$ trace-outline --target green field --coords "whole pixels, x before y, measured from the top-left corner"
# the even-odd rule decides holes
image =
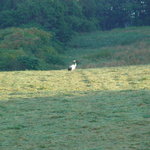
[[[0,150],[72,150],[148,150],[150,146],[149,144],[150,138],[150,88],[150,65],[144,65],[142,66],[118,67],[95,69],[79,69],[73,72],[68,72],[67,70],[53,71],[27,71],[1,72],[0,75],[0,132]]]
[[[75,36],[69,44],[70,48],[62,55],[66,63],[64,67],[65,69],[73,59],[77,59],[79,62],[78,68],[73,72],[68,72],[67,69],[44,71],[22,71],[0,72],[0,150],[150,150],[150,62],[150,27],[142,27],[140,28],[134,28],[118,29],[104,32],[86,33]]]
[[[79,34],[73,38],[69,44],[70,47],[66,54],[68,60],[78,59],[80,68],[92,68],[121,66],[135,65],[150,64],[150,27],[129,27],[131,28],[120,29],[116,29],[109,31],[102,31],[89,33]]]

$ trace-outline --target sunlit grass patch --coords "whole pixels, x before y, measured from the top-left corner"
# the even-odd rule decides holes
[[[86,70],[78,69],[73,72],[68,72],[67,70],[53,71],[27,71],[5,72],[0,72],[0,91],[1,89],[0,98],[1,100],[10,98],[15,97],[32,97],[50,95],[59,95],[57,94],[64,95],[62,94],[75,95],[80,94],[88,91],[92,91],[115,90],[126,90],[128,89],[133,90],[146,89],[150,89],[150,78],[149,74],[150,70],[149,64],[144,66],[119,67],[118,68],[112,67],[113,68],[90,69],[84,69]]]

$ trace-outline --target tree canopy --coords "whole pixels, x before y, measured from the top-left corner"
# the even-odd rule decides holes
[[[57,39],[62,42],[67,42],[71,37],[74,32],[86,32],[98,29],[104,30],[108,30],[119,27],[131,26],[150,25],[150,0],[91,0],[34,0],[1,0],[0,11],[0,28],[13,27],[11,26],[20,27],[38,27],[50,31],[54,32]]]

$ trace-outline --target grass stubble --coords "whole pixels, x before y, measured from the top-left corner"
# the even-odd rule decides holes
[[[54,150],[107,150],[148,150],[150,146],[149,144],[150,138],[150,106],[150,65],[144,65],[142,66],[138,66],[116,67],[96,69],[79,69],[74,72],[68,72],[67,70],[51,71],[26,71],[0,72],[0,144],[0,150],[35,150],[39,149]]]

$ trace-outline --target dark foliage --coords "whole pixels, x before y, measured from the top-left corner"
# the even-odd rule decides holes
[[[64,65],[64,62],[60,56],[56,55],[48,55],[46,58],[46,62],[49,63],[53,64],[54,65]]]
[[[26,70],[26,69],[30,70],[34,70],[38,69],[39,65],[39,60],[37,58],[26,56],[21,56],[23,57],[18,57],[17,59],[18,65],[18,69],[21,70]]]
[[[149,20],[150,12],[150,0],[91,0],[35,0],[1,0],[0,11],[0,28],[3,28],[15,26],[26,26],[30,25],[30,27],[37,26],[50,31],[54,32],[58,40],[64,43],[70,40],[72,35],[74,31],[79,32],[88,32],[92,30],[99,29],[108,30],[113,28],[129,26],[136,25],[150,25],[150,18]]]

